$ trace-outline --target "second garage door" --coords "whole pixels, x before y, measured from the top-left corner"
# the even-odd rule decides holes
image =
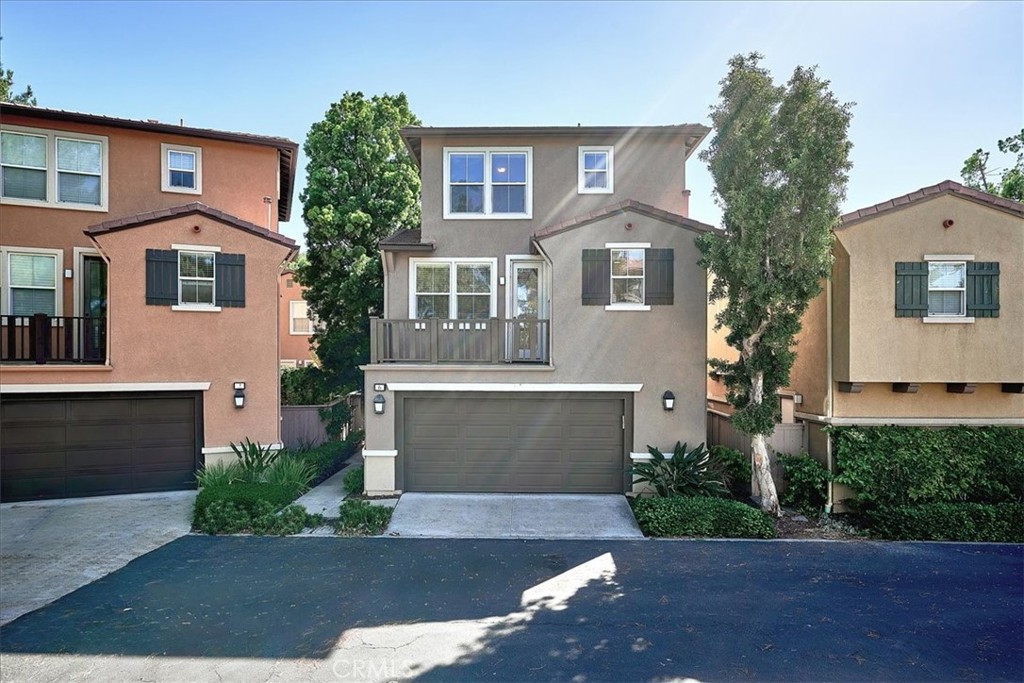
[[[437,492],[620,493],[624,491],[626,471],[624,452],[625,397],[494,396],[489,394],[471,398],[436,396],[404,397],[403,431],[400,449],[403,459],[404,491]]]

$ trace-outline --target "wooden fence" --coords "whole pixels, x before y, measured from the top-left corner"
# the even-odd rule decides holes
[[[808,452],[807,439],[803,423],[781,423],[776,425],[775,431],[767,440],[772,473],[778,492],[783,492],[786,487],[782,469],[777,459],[777,454],[798,454]],[[740,432],[733,427],[727,414],[709,409],[707,413],[707,442],[709,446],[722,445],[738,450],[749,459],[751,455],[751,440],[749,435]]]
[[[340,438],[346,437],[350,431],[362,429],[363,423],[362,395],[356,391],[344,398],[323,405],[281,406],[281,438],[285,448],[295,448],[320,445],[330,439],[324,420],[320,416],[321,409],[329,408],[340,402],[347,402],[352,414],[349,422],[344,428]]]

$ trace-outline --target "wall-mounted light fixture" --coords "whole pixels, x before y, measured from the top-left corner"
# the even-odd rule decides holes
[[[662,399],[664,410],[669,411],[674,410],[675,398],[674,394],[668,390],[663,393]]]
[[[235,382],[233,386],[234,388],[234,404],[236,408],[240,409],[244,407],[245,399],[245,382]]]
[[[385,399],[383,395],[377,394],[373,400],[374,413],[378,415],[384,414],[385,408]]]

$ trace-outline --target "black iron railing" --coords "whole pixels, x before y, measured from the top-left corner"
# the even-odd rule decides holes
[[[37,314],[32,316],[0,315],[0,361],[43,364],[50,363],[104,363],[106,358],[106,318],[85,316],[77,317],[59,317]]]

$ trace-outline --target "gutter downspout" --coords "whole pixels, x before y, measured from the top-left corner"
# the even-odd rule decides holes
[[[548,298],[548,308],[547,312],[549,321],[553,321],[553,297],[551,277],[553,272],[553,263],[551,257],[543,248],[539,242],[535,237],[531,237],[530,243],[544,259],[547,266],[545,288]],[[550,335],[549,342],[550,354],[549,361],[550,365],[554,366],[555,356],[555,325],[550,322],[548,326]]]
[[[96,248],[98,253],[106,265],[107,269],[107,280],[106,284],[107,298],[107,312],[105,324],[106,345],[105,354],[105,365],[111,368],[111,318],[109,301],[111,289],[110,286],[110,259],[100,245],[92,235],[87,232],[85,234]],[[77,270],[77,264],[75,266]]]
[[[826,417],[832,418],[834,409],[833,376],[833,314],[832,291],[832,281],[831,276],[826,282],[826,348],[827,360]],[[834,484],[830,480],[828,488],[828,494],[826,504],[826,514],[832,512],[834,502],[833,495]],[[827,468],[829,473],[833,473],[833,464],[831,438],[829,438],[826,445]]]

